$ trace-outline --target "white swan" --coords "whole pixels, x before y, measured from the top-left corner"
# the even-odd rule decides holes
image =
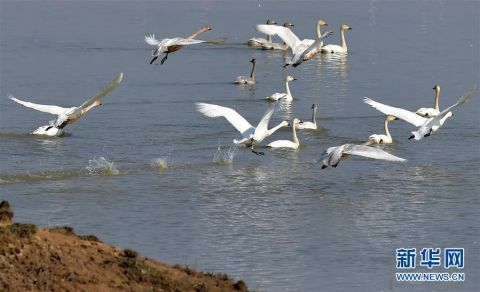
[[[317,108],[316,104],[312,104],[312,108],[311,106],[312,112],[312,116],[311,121],[300,121],[296,126],[297,129],[309,129],[316,130],[318,127],[316,121],[316,114]]]
[[[254,58],[250,61],[252,64],[252,68],[250,76],[239,76],[235,78],[234,84],[244,84],[253,85],[256,83],[255,80],[255,75],[256,59]]]
[[[247,45],[256,47],[260,46],[265,43],[271,43],[272,41],[272,37],[271,35],[267,35],[267,39],[263,38],[252,38],[247,41]],[[277,24],[274,20],[268,19],[266,23],[268,25],[273,25]]]
[[[252,152],[258,155],[263,155],[263,152],[258,152],[254,150],[254,144],[262,141],[269,136],[282,127],[288,125],[288,121],[283,121],[275,127],[268,129],[268,124],[274,112],[275,105],[273,104],[267,109],[257,126],[258,127],[253,127],[250,123],[233,109],[212,104],[203,103],[197,102],[196,105],[197,110],[208,117],[223,117],[239,131],[242,135],[242,139],[238,140],[237,139],[233,140],[233,143],[238,144],[244,144],[248,147],[251,147]]]
[[[198,40],[194,39],[200,34],[211,30],[211,28],[207,26],[204,26],[196,32],[190,35],[185,38],[178,37],[174,38],[167,38],[160,40],[155,39],[154,34],[146,35],[145,38],[145,42],[150,45],[159,47],[153,51],[152,56],[150,63],[151,64],[158,58],[161,53],[165,53],[164,57],[161,61],[161,65],[167,60],[168,54],[179,50],[185,46],[194,44],[203,43],[207,41]]]
[[[286,63],[284,67],[291,65],[295,67],[302,63],[304,61],[311,59],[315,54],[317,46],[324,38],[328,36],[333,32],[327,31],[322,34],[321,37],[316,40],[308,39],[301,40],[288,28],[280,26],[274,25],[257,25],[257,30],[268,35],[277,35],[289,46],[292,51],[293,55]]]
[[[283,148],[298,149],[300,145],[300,143],[296,134],[296,129],[295,131],[296,126],[300,121],[299,119],[295,118],[292,122],[292,140],[294,141],[286,140],[277,140],[270,143],[266,145],[266,147],[275,148]]]
[[[330,44],[322,47],[321,50],[322,53],[332,53],[336,54],[341,53],[346,53],[349,51],[348,50],[345,38],[345,31],[350,30],[353,28],[345,24],[340,27],[341,42],[341,46],[337,45]]]
[[[419,140],[424,137],[428,137],[431,133],[436,131],[443,125],[446,120],[453,115],[452,110],[466,102],[473,94],[475,90],[475,87],[465,94],[453,105],[443,110],[440,114],[435,117],[428,118],[422,117],[413,112],[404,109],[398,108],[393,107],[376,102],[372,100],[367,97],[364,97],[364,102],[368,104],[378,110],[387,115],[393,115],[418,127],[417,131],[412,131],[409,139],[415,138],[415,140]]]
[[[393,143],[393,140],[389,131],[388,127],[388,123],[391,121],[399,119],[396,116],[388,115],[385,117],[384,126],[384,130],[385,134],[376,134],[370,135],[368,139],[367,144],[389,144]]]
[[[322,26],[328,26],[327,22],[324,20],[321,19],[317,21],[316,31],[317,33],[317,38],[321,38],[322,34],[321,29]],[[320,51],[323,46],[323,39],[317,46],[317,52]]]
[[[283,100],[289,102],[293,101],[293,97],[291,94],[289,87],[289,82],[296,80],[298,80],[297,79],[289,75],[286,77],[285,84],[287,93],[275,93],[270,96],[268,96],[265,98],[269,101],[274,101]]]
[[[436,116],[440,113],[439,106],[439,105],[440,85],[435,85],[433,88],[434,91],[435,89],[434,108],[421,108],[416,111],[416,115],[417,114],[423,117],[432,117]]]
[[[288,50],[289,46],[285,43],[286,42],[282,43],[266,42],[268,43],[264,43],[261,45],[262,49],[267,50],[279,50],[284,51]],[[282,26],[287,28],[295,25],[289,22],[285,22]]]
[[[344,145],[333,147],[328,148],[322,155],[322,169],[329,167],[337,167],[340,161],[346,159],[350,155],[354,155],[377,159],[402,162],[407,161],[404,159],[396,156],[377,148],[371,147],[365,145],[345,144]]]
[[[10,99],[26,107],[32,108],[36,110],[52,114],[58,116],[56,120],[50,121],[49,125],[42,126],[35,130],[32,134],[52,136],[60,136],[63,132],[63,127],[76,121],[90,110],[93,108],[101,105],[101,98],[105,96],[115,89],[120,83],[123,77],[123,73],[120,73],[113,81],[104,88],[95,96],[86,101],[81,105],[77,107],[65,108],[53,105],[47,105],[37,104],[20,100],[12,95],[8,95]]]

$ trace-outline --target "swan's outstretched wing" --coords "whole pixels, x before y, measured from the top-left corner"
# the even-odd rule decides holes
[[[371,99],[367,97],[364,97],[364,102],[368,104],[383,113],[387,115],[391,115],[395,116],[412,124],[418,127],[422,126],[428,119],[420,116],[413,112],[404,109],[392,107],[378,102],[376,102]]]
[[[194,39],[188,39],[182,38],[176,37],[178,38],[166,39],[162,40],[161,42],[161,46],[165,46],[182,45],[189,45],[203,43],[206,41]]]
[[[7,96],[12,100],[26,107],[32,108],[36,110],[55,115],[59,115],[58,116],[63,114],[71,108],[65,108],[53,105],[47,105],[37,104],[20,100],[12,95]]]
[[[197,102],[196,105],[197,110],[203,114],[208,117],[223,117],[227,119],[241,134],[254,127],[239,114],[234,110],[230,108],[220,106],[212,104],[203,103]]]
[[[471,90],[463,95],[456,103],[440,112],[433,120],[440,120],[449,112],[455,108],[463,104],[469,100],[469,99],[474,93],[476,89],[476,86],[474,86]]]
[[[154,35],[155,34],[148,34],[150,35],[145,35],[145,42],[150,45],[154,46],[158,46],[159,45],[161,41],[157,40]]]
[[[370,158],[377,159],[392,161],[397,161],[402,162],[407,161],[404,159],[396,156],[377,148],[361,145],[348,144],[344,149],[342,153],[347,154],[353,155],[362,156]]]
[[[293,49],[296,45],[296,44],[300,42],[299,38],[288,28],[282,26],[272,25],[262,24],[260,24],[256,26],[257,30],[265,34],[270,35],[278,35],[289,47]]]
[[[266,111],[262,117],[256,128],[255,132],[260,131],[268,131],[268,125],[271,118],[274,112],[275,108],[275,104],[271,104]]]
[[[100,99],[108,94],[116,88],[121,82],[123,78],[123,74],[121,71],[116,77],[113,81],[106,86],[95,96],[86,101],[76,109],[78,110],[82,110],[88,107],[94,103],[98,101],[98,104]]]
[[[303,40],[308,47],[307,49],[302,52],[298,58],[297,62],[300,61],[299,63],[301,63],[304,59],[304,58],[307,54],[316,53],[314,54],[318,53],[317,50],[318,45],[323,41],[323,39],[329,36],[333,33],[331,30],[327,30],[316,40]]]

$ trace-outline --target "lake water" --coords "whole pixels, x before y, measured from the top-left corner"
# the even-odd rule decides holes
[[[362,102],[363,97],[412,110],[433,105],[433,84],[441,84],[440,108],[450,105],[479,81],[479,1],[171,1],[0,1],[0,45],[0,179],[2,200],[9,200],[15,209],[17,221],[31,221],[43,226],[70,225],[81,234],[95,234],[107,243],[136,249],[145,256],[215,272],[223,272],[245,280],[250,288],[265,291],[472,291],[480,290],[479,107],[478,92],[437,133],[420,141],[407,140],[413,127],[401,120],[389,124],[396,143],[380,148],[409,160],[405,164],[351,157],[336,168],[322,170],[316,162],[327,147],[364,141],[369,135],[383,132],[383,115]],[[309,118],[312,103],[318,104],[319,131],[299,131],[302,148],[297,151],[260,149],[267,154],[258,157],[242,146],[234,150],[232,163],[213,162],[220,146],[223,155],[240,135],[223,118],[210,119],[195,111],[194,102],[200,101],[233,107],[255,125],[267,107],[265,96],[285,90],[283,80],[288,73],[299,79],[290,84],[295,99],[291,107],[279,110],[272,118],[271,125],[292,117]],[[261,36],[254,27],[268,18],[295,23],[294,31],[302,38],[314,38],[317,18],[325,19],[334,33],[325,43],[339,43],[338,27],[345,22],[354,28],[346,34],[350,54],[343,59],[319,55],[295,68],[282,69],[285,54],[254,49],[243,45],[249,37]],[[465,268],[461,270],[434,267],[431,272],[464,272],[467,280],[462,283],[399,283],[395,279],[396,248],[465,247]],[[69,134],[62,138],[37,137],[27,134],[53,117],[19,105],[7,99],[8,93],[39,103],[74,107],[95,94],[119,72],[124,71],[124,82],[83,119],[65,128]],[[164,65],[148,65],[152,48],[143,42],[145,33],[154,33],[158,38],[188,35],[204,24],[214,28],[199,39],[229,38],[224,45],[196,45],[171,54]],[[236,76],[249,74],[251,57],[257,58],[257,83],[254,90],[230,84]],[[290,130],[285,127],[265,142],[290,138]]]

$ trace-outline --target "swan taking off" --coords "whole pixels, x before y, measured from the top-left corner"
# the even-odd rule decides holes
[[[272,37],[271,35],[267,35],[267,39],[263,38],[252,38],[247,41],[247,45],[250,46],[259,47],[257,46],[262,46],[262,44],[267,43],[271,43],[272,41]],[[268,19],[266,23],[268,25],[273,25],[277,24],[274,20],[270,19]]]
[[[398,157],[380,149],[375,148],[363,145],[347,144],[342,145],[328,148],[322,155],[322,169],[329,167],[337,167],[340,161],[346,159],[350,155],[355,155],[370,158],[383,160],[403,162],[406,161],[405,159]]]
[[[316,130],[318,127],[316,121],[316,114],[317,108],[316,104],[312,104],[311,108],[312,110],[312,116],[311,121],[300,121],[296,126],[297,129],[309,129]]]
[[[288,50],[289,47],[288,46],[284,41],[283,45],[282,43],[278,43],[269,42],[265,43],[264,43],[261,45],[262,49],[267,50],[279,50],[284,51]],[[289,28],[294,26],[295,25],[289,22],[285,22],[283,25],[283,27]]]
[[[394,120],[398,120],[397,116],[387,115],[384,122],[384,130],[385,134],[376,134],[370,135],[367,142],[366,143],[367,145],[372,144],[391,144],[393,141],[388,128],[388,124],[389,122]]]
[[[37,104],[20,100],[12,95],[8,95],[10,99],[26,107],[32,108],[36,110],[52,114],[58,116],[56,120],[53,120],[47,125],[40,127],[31,134],[34,134],[52,136],[60,136],[63,132],[63,127],[76,121],[90,110],[93,108],[101,105],[101,98],[105,96],[115,89],[120,83],[123,77],[123,73],[120,73],[113,81],[104,88],[95,96],[86,101],[81,105],[77,107],[65,108],[53,105],[47,105]]]
[[[258,152],[254,150],[254,144],[262,141],[269,136],[282,127],[288,125],[288,121],[283,121],[275,127],[268,129],[268,124],[275,110],[275,105],[273,104],[267,109],[257,126],[258,127],[253,127],[250,123],[233,109],[217,105],[197,102],[196,105],[197,110],[208,117],[223,117],[242,134],[242,139],[238,140],[237,139],[233,140],[233,143],[238,144],[244,144],[248,147],[251,147],[252,152],[258,155],[264,155],[264,152]]]
[[[341,42],[341,46],[337,45],[330,44],[322,47],[321,50],[322,53],[331,53],[335,54],[342,53],[346,53],[349,51],[348,50],[345,38],[345,31],[350,30],[353,28],[345,24],[340,27]]]
[[[200,34],[211,30],[211,28],[207,26],[204,26],[196,32],[185,38],[178,37],[169,39],[170,38],[166,38],[161,40],[157,40],[153,34],[147,35],[145,37],[145,42],[150,45],[159,47],[153,51],[152,56],[150,63],[151,64],[161,55],[159,54],[165,53],[164,57],[161,61],[161,65],[167,60],[168,54],[179,50],[185,46],[194,44],[203,43],[207,41],[198,40],[194,39]]]
[[[252,68],[250,76],[239,76],[235,78],[234,84],[243,84],[254,85],[255,83],[255,75],[256,59],[254,58],[250,61],[252,64]]]
[[[441,112],[435,117],[428,118],[422,117],[413,112],[404,109],[392,107],[372,100],[367,97],[364,97],[364,102],[368,104],[378,110],[387,115],[392,115],[397,117],[418,127],[417,131],[412,131],[409,139],[415,138],[415,140],[419,140],[424,137],[428,137],[431,133],[436,131],[443,125],[446,120],[453,115],[452,110],[461,105],[465,103],[473,94],[475,90],[475,87],[465,94],[453,105],[447,108]]]
[[[416,111],[416,115],[417,114],[423,117],[433,117],[437,116],[440,112],[439,107],[439,105],[440,86],[436,85],[432,88],[435,92],[434,104],[434,108],[421,108]]]
[[[268,35],[277,35],[289,46],[292,51],[293,55],[286,63],[284,67],[291,65],[295,67],[302,63],[304,61],[311,59],[315,54],[317,46],[324,38],[328,36],[333,32],[327,31],[322,34],[321,37],[316,40],[308,39],[301,40],[288,28],[280,26],[274,25],[257,25],[257,30]]]
[[[295,129],[298,124],[300,120],[296,118],[292,120],[292,140],[294,141],[286,140],[277,140],[270,143],[266,145],[266,147],[275,148],[283,148],[298,149],[300,145],[300,143],[296,134],[296,130]]]
[[[293,101],[293,97],[291,94],[289,87],[289,82],[296,80],[298,80],[297,79],[289,75],[286,77],[285,84],[287,93],[275,93],[265,98],[269,101],[276,101],[281,100],[289,102]]]

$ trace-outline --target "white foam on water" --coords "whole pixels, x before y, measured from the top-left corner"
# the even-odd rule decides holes
[[[98,158],[98,159],[94,157],[94,158],[89,160],[88,165],[86,168],[90,175],[117,175],[119,174],[119,170],[115,167],[113,162],[110,162],[103,157]]]
[[[220,145],[218,146],[217,151],[214,155],[212,160],[214,164],[225,165],[230,165],[234,162],[233,161],[236,151],[238,147],[236,144],[232,144],[228,149],[223,150]]]

